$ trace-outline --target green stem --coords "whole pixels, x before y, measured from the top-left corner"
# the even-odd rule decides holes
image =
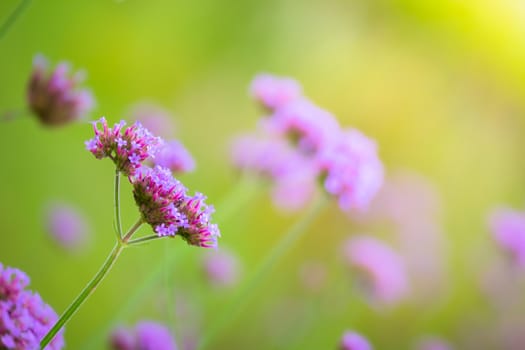
[[[85,301],[94,291],[110,270],[116,261],[125,246],[120,243],[117,243],[98,272],[70,305],[51,329],[42,340],[40,344],[40,349],[43,350],[53,339],[60,330],[71,318]]]
[[[31,2],[31,0],[22,0],[0,28],[0,39],[5,36],[16,20],[23,12],[28,6]]]
[[[144,222],[145,221],[141,218],[140,217],[137,221],[130,229],[122,239],[122,243],[126,245],[130,243],[130,240],[133,235],[141,226]]]
[[[116,227],[117,240],[120,242],[122,241],[122,228],[120,210],[120,172],[117,168],[115,173],[114,196],[114,212]]]
[[[127,244],[130,246],[135,246],[144,244],[156,239],[165,238],[165,237],[154,234],[155,235],[151,235],[143,237],[128,241]]]
[[[206,347],[229,322],[233,321],[243,308],[247,301],[249,296],[263,280],[264,278],[281,257],[285,255],[292,246],[301,236],[321,211],[326,202],[326,198],[322,197],[313,204],[300,220],[296,222],[274,247],[268,255],[264,259],[253,274],[252,278],[242,287],[237,295],[227,306],[218,321],[212,324],[210,331],[202,337],[197,349],[202,349]]]

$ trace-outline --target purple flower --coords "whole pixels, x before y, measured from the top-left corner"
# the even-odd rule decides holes
[[[381,187],[383,180],[383,166],[378,156],[375,143],[360,132],[352,129],[340,133],[334,143],[324,149],[319,156],[319,160],[320,166],[324,175],[324,186],[327,192],[338,197],[339,205],[343,210],[358,209],[365,209]]]
[[[84,74],[78,72],[73,75],[69,74],[69,67],[67,63],[61,63],[50,73],[48,68],[48,64],[43,56],[39,55],[35,57],[33,65],[33,71],[29,80],[27,90],[27,98],[29,106],[44,125],[53,126],[59,126],[82,118],[93,108],[94,102],[92,95],[88,90],[79,88],[84,78]]]
[[[306,154],[314,154],[327,147],[340,132],[339,124],[334,116],[306,99],[299,99],[287,104],[281,108],[277,109],[269,118],[265,119],[261,122],[262,127],[272,134],[284,136],[295,145],[302,152]]]
[[[110,337],[110,345],[112,350],[176,350],[177,348],[174,339],[169,330],[165,325],[151,321],[143,321],[138,323],[132,331],[121,327],[115,329]]]
[[[525,213],[507,208],[499,208],[501,209],[494,210],[490,218],[490,224],[493,236],[496,241],[502,250],[506,252],[518,266],[525,266]]]
[[[407,295],[408,289],[408,280],[403,262],[398,254],[388,246],[382,242],[374,238],[365,236],[359,236],[348,239],[343,246],[345,259],[348,264],[357,275],[358,280],[361,284],[360,286],[371,300],[386,304],[393,304],[401,300]]]
[[[88,231],[85,219],[75,208],[69,205],[58,203],[53,203],[46,209],[45,225],[52,238],[62,247],[71,251],[76,251],[84,247],[87,241],[87,235]]]
[[[452,350],[452,346],[449,343],[442,339],[435,337],[429,337],[427,336],[419,341],[416,346],[416,350]]]
[[[218,287],[230,287],[237,283],[239,276],[239,264],[236,257],[230,253],[223,250],[219,251],[211,251],[206,254],[203,263],[204,270],[209,281],[214,285]]]
[[[49,305],[45,304],[38,294],[25,289],[29,284],[29,279],[26,274],[16,268],[4,267],[0,263],[0,348],[20,350],[37,349],[40,341],[58,319],[57,315]],[[46,348],[46,350],[55,350],[62,349],[64,345],[63,330],[61,330],[50,344]]]
[[[190,154],[182,144],[175,140],[171,140],[173,141],[166,142],[154,160],[154,164],[170,169],[173,173],[179,173],[190,172],[194,170],[195,164],[194,160]]]
[[[163,143],[162,139],[154,136],[138,122],[123,130],[125,124],[124,120],[116,124],[110,129],[105,118],[102,118],[98,121],[93,123],[95,135],[93,139],[86,141],[86,148],[98,159],[109,157],[116,165],[118,170],[122,172],[126,175],[133,175],[140,166],[142,162],[148,158],[153,157],[160,149]],[[100,122],[102,130],[96,128]]]
[[[165,138],[173,138],[175,130],[171,114],[166,110],[155,104],[146,102],[142,102],[135,105],[131,108],[130,114],[133,120],[139,121],[143,126],[155,135]]]
[[[351,331],[346,331],[343,335],[340,342],[339,349],[342,350],[372,350],[372,347],[366,338],[359,334]]]
[[[133,187],[134,198],[142,215],[143,220],[152,226],[156,233],[160,236],[171,236],[180,235],[188,244],[204,247],[216,247],[217,239],[220,235],[217,225],[210,223],[210,217],[214,210],[212,206],[207,206],[204,202],[205,196],[199,193],[192,196],[188,196],[185,188],[178,180],[174,179],[169,169],[157,166],[154,168],[142,167],[131,180]]]
[[[300,97],[302,92],[302,89],[298,82],[291,78],[279,77],[267,74],[260,74],[253,81],[250,90],[252,96],[267,109],[272,110],[276,109]]]

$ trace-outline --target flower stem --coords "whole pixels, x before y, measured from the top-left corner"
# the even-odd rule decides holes
[[[114,208],[115,214],[114,212],[116,227],[117,240],[120,242],[122,241],[122,228],[120,210],[120,172],[117,168],[115,173],[114,196]]]
[[[16,20],[23,12],[28,6],[31,2],[31,0],[22,0],[0,28],[0,39],[5,36]]]
[[[264,279],[268,273],[281,257],[285,255],[295,242],[306,232],[308,227],[314,220],[321,211],[327,201],[325,195],[315,202],[303,216],[283,235],[281,239],[264,259],[253,274],[251,278],[240,289],[238,293],[227,306],[221,316],[216,322],[212,324],[210,331],[201,338],[201,342],[198,344],[197,349],[202,349],[212,341],[222,329],[238,315],[248,300],[248,297]]]
[[[130,246],[134,246],[141,245],[147,243],[148,243],[153,240],[161,238],[165,238],[165,237],[154,234],[155,235],[151,235],[135,239],[129,241],[126,243]]]
[[[130,240],[133,235],[141,226],[144,222],[145,221],[141,218],[140,217],[137,221],[130,229],[122,239],[122,243],[126,245],[129,244]]]
[[[71,318],[77,311],[87,298],[95,291],[97,287],[113,266],[125,246],[119,242],[114,247],[104,263],[100,269],[90,282],[86,286],[77,297],[70,305],[51,329],[42,340],[40,344],[40,349],[43,350],[53,339],[60,330]]]

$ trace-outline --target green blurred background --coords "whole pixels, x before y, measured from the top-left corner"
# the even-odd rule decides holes
[[[342,281],[338,244],[358,229],[333,204],[261,285],[240,316],[211,343],[209,349],[334,349],[344,329],[356,329],[369,337],[377,349],[409,349],[420,334],[441,334],[460,349],[468,348],[465,332],[471,319],[490,321],[491,315],[478,286],[476,266],[484,266],[493,250],[486,226],[486,215],[492,207],[503,202],[519,208],[525,203],[525,136],[525,5],[519,1],[506,0],[422,1],[409,0],[243,1],[166,1],[33,1],[4,38],[0,39],[0,111],[25,109],[25,89],[34,54],[42,53],[52,61],[67,60],[88,72],[87,85],[93,90],[98,104],[91,117],[107,116],[111,123],[125,117],[131,104],[149,99],[173,112],[178,136],[197,159],[197,171],[181,178],[188,188],[204,192],[219,209],[238,181],[228,159],[228,146],[233,135],[254,129],[260,113],[246,92],[251,79],[260,71],[295,77],[303,84],[307,96],[336,115],[342,125],[355,126],[377,140],[387,170],[410,169],[427,177],[440,192],[443,204],[443,223],[448,249],[447,275],[451,285],[438,303],[414,304],[409,302],[384,313],[352,300],[350,282]],[[93,135],[87,122],[51,130],[42,128],[34,118],[26,117],[1,125],[0,219],[2,232],[0,262],[26,271],[32,278],[32,287],[60,313],[94,274],[113,244],[112,220],[113,168],[109,161],[96,161],[82,143]],[[174,327],[178,332],[192,322],[202,334],[235,296],[235,290],[218,291],[208,288],[200,266],[203,250],[189,247],[176,239],[126,251],[102,286],[66,327],[67,349],[104,349],[106,324],[111,320],[129,324],[143,318],[166,320],[166,295],[183,295],[190,307],[186,314],[177,312]],[[284,215],[275,209],[265,194],[243,204],[228,221],[219,222],[223,236],[219,243],[238,253],[246,278],[280,236],[300,215]],[[64,253],[48,240],[42,226],[42,209],[49,199],[61,199],[75,204],[88,216],[93,233],[89,249],[78,257]],[[329,268],[328,286],[317,296],[302,291],[296,272],[303,262],[312,260],[326,263]],[[138,215],[127,183],[122,192],[124,224],[130,226]],[[129,298],[141,287],[160,263],[162,276],[144,296],[130,304]],[[19,1],[0,1],[0,22],[6,19]],[[165,264],[172,256],[177,256],[172,270]]]

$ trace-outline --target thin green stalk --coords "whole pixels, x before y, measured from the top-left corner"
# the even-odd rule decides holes
[[[180,254],[170,254],[167,259],[162,259],[157,265],[152,267],[151,271],[145,280],[125,299],[126,301],[120,309],[116,311],[114,317],[101,327],[82,344],[80,350],[89,350],[98,347],[108,329],[114,326],[120,320],[125,318],[133,311],[136,306],[140,305],[141,301],[161,278],[166,271],[171,272],[177,261],[182,261],[189,251],[188,249],[183,249]],[[217,212],[214,214],[214,218],[220,225],[226,223],[235,213],[240,208],[259,193],[262,187],[254,179],[246,177],[241,179],[233,189],[221,200],[217,206]],[[127,241],[128,246],[135,246],[135,241],[140,244],[139,239]]]
[[[21,15],[31,2],[31,0],[22,0],[0,28],[0,39],[4,37],[20,15]]]
[[[104,263],[100,269],[90,282],[86,286],[77,297],[70,305],[51,329],[42,340],[40,344],[40,349],[43,350],[53,339],[60,330],[71,318],[85,301],[94,291],[110,270],[116,261],[125,246],[118,242],[114,247]]]
[[[126,245],[129,244],[131,238],[142,225],[144,222],[145,221],[141,218],[139,218],[134,225],[133,225],[122,239],[122,243]]]
[[[127,244],[129,246],[136,246],[145,244],[157,239],[164,238],[166,237],[155,235],[150,235],[135,239],[128,241]]]
[[[120,172],[117,168],[115,173],[114,196],[114,213],[116,228],[117,239],[120,243],[122,240],[122,228],[120,210]]]
[[[249,299],[248,297],[256,288],[262,282],[264,278],[281,257],[284,256],[293,245],[301,236],[321,211],[326,202],[326,198],[323,196],[315,202],[303,216],[283,235],[281,239],[264,259],[247,282],[240,290],[236,297],[228,304],[221,316],[211,327],[209,332],[202,337],[197,349],[202,349],[212,341],[217,335],[227,324],[235,319]]]

